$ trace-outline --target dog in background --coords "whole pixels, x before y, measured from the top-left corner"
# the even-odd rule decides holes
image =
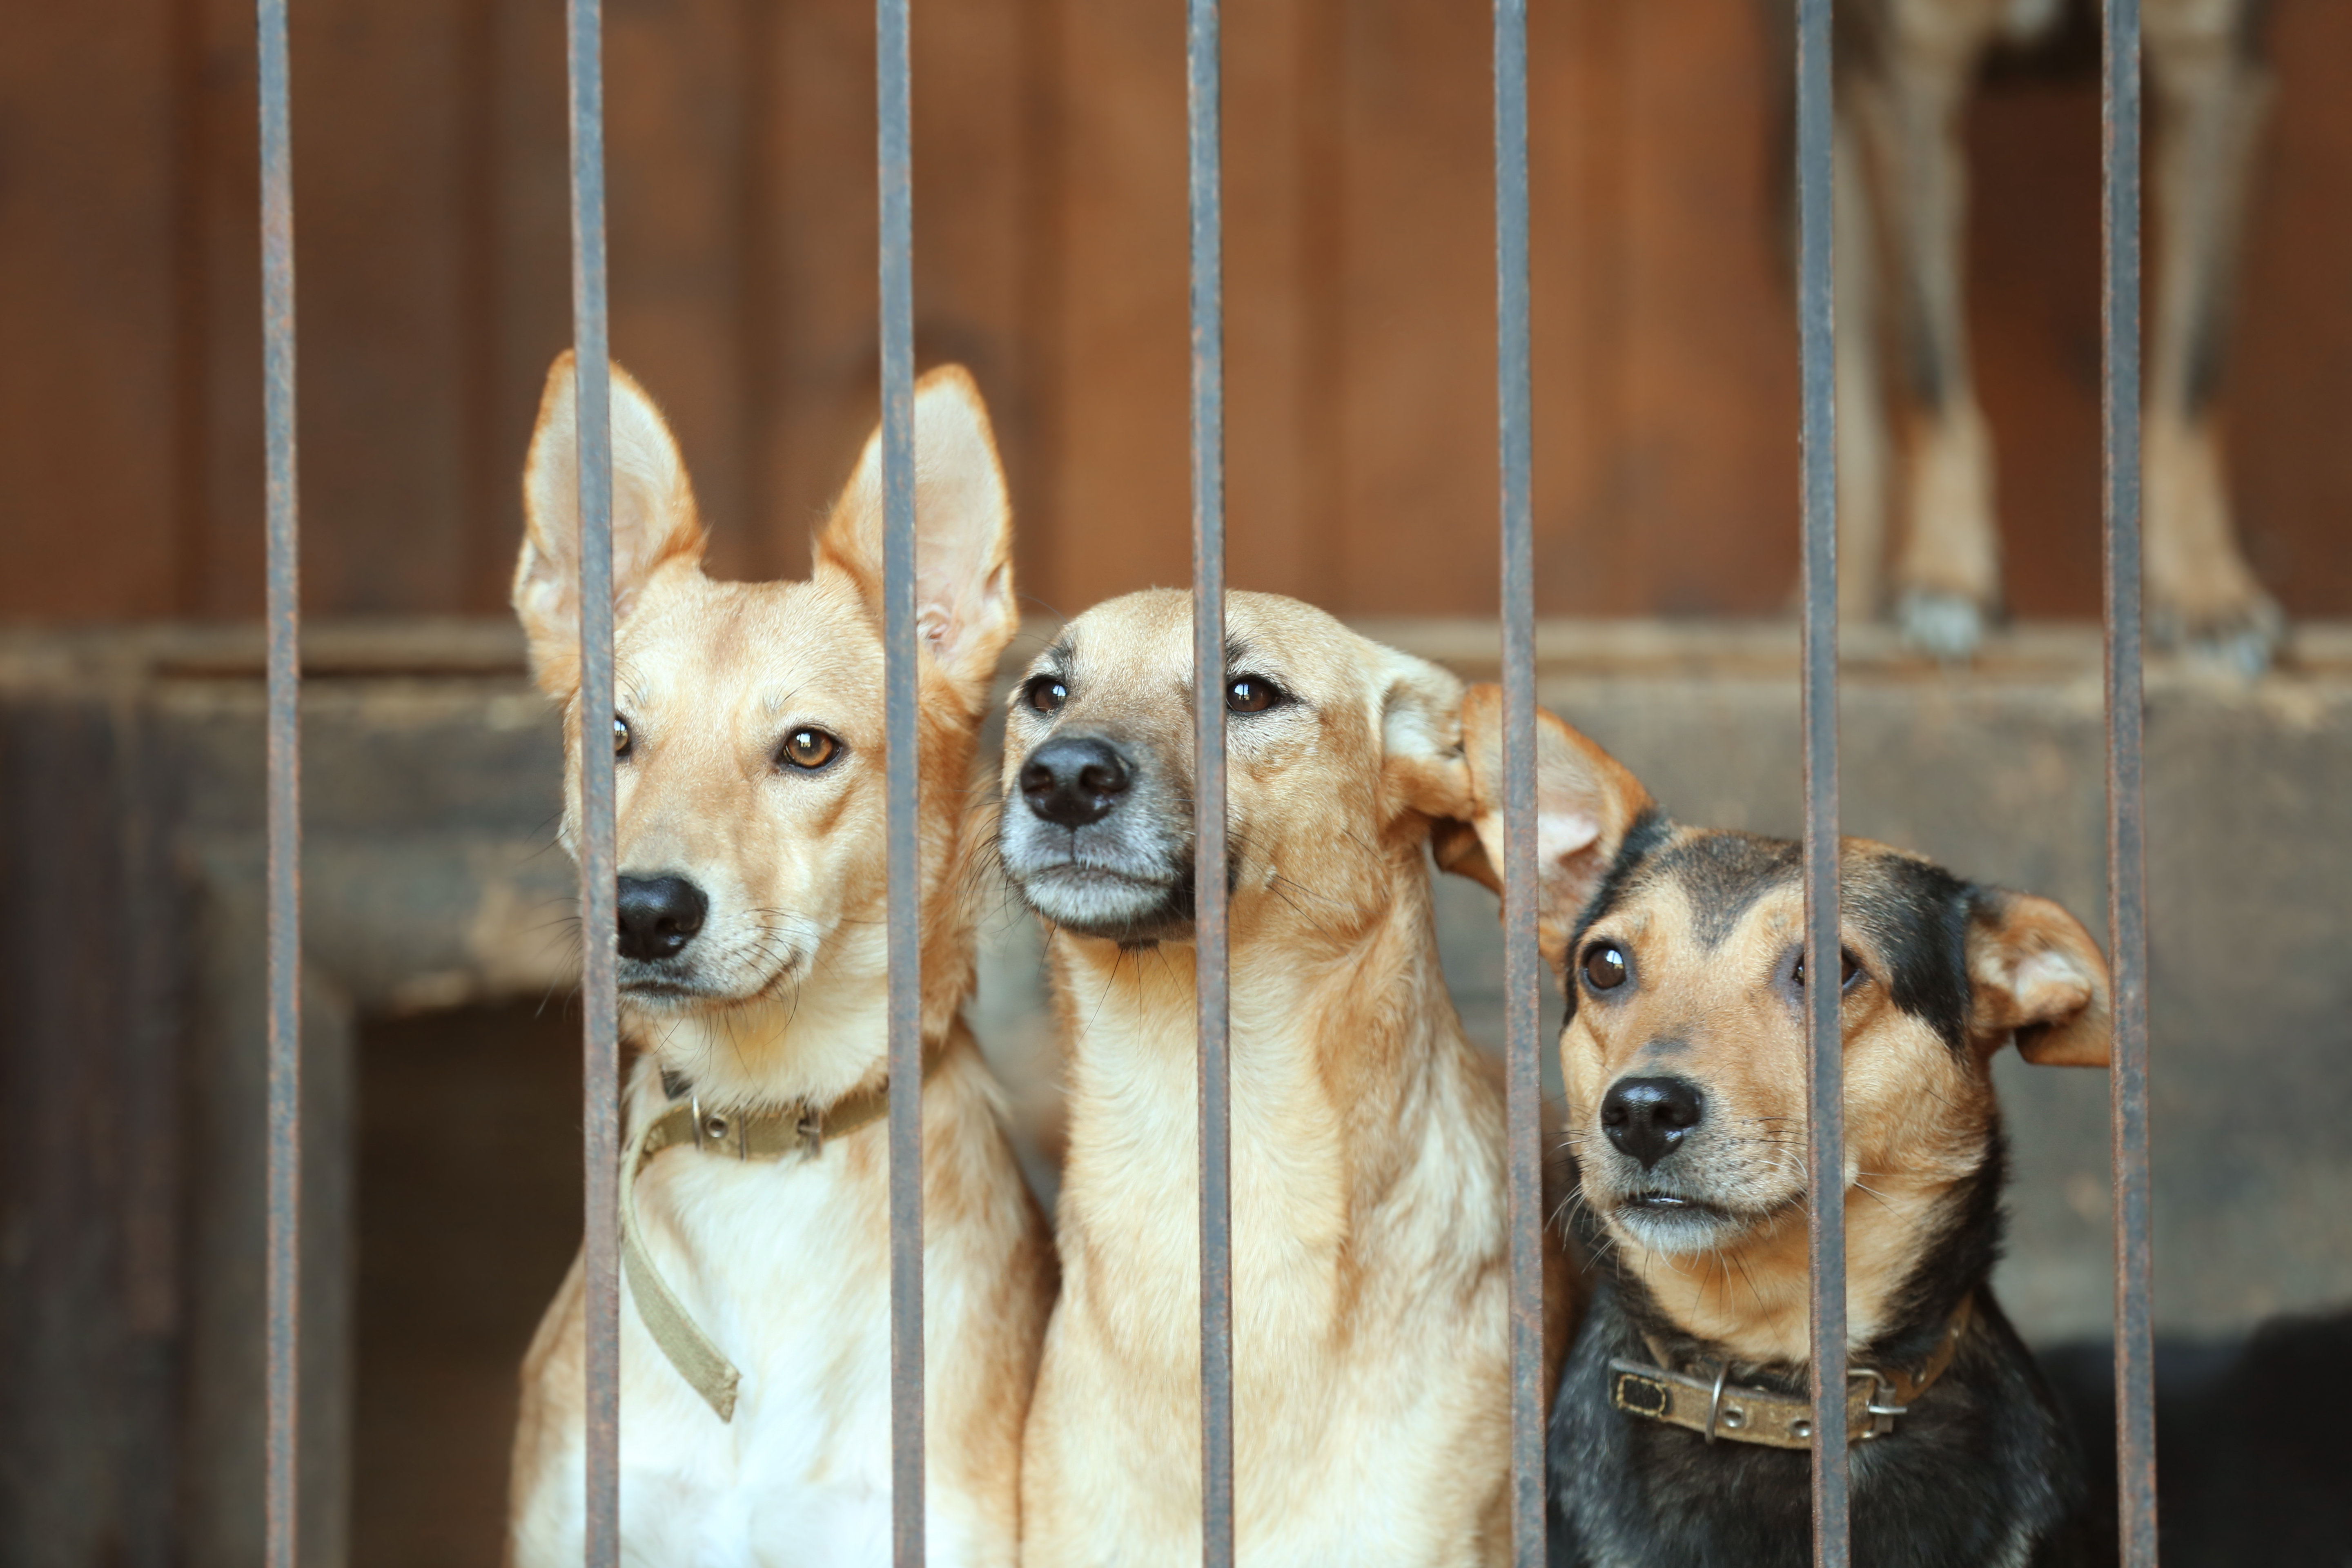
[[[1540,943],[1569,994],[1560,1047],[1569,1130],[1580,1171],[1580,1230],[1601,1277],[1561,1379],[1550,1437],[1556,1563],[1598,1568],[1797,1567],[1811,1561],[1804,905],[1798,844],[1671,824],[1622,764],[1549,713],[1539,713]],[[1842,851],[1843,988],[1853,1540],[1856,1563],[1948,1568],[2081,1562],[2082,1463],[2057,1404],[1988,1288],[2000,1241],[2005,1154],[1990,1068],[2005,1043],[2040,1065],[2105,1066],[2108,1045],[2105,964],[2081,923],[2048,900],[1966,883],[1912,854],[1851,838]],[[1465,702],[1463,739],[1474,783],[1475,837],[1459,856],[1500,857],[1501,692],[1483,685]]]
[[[1310,605],[1246,592],[1228,600],[1229,860],[1206,868],[1193,863],[1192,607],[1186,594],[1155,590],[1108,601],[1072,621],[1013,692],[1007,725],[1000,852],[1009,880],[1048,925],[1047,955],[1066,1047],[1067,1152],[1055,1219],[1064,1272],[1027,1425],[1022,1558],[1028,1568],[1196,1563],[1202,1549],[1193,887],[1199,874],[1227,878],[1230,909],[1236,1534],[1249,1563],[1475,1564],[1508,1562],[1508,1278],[1503,1095],[1455,1016],[1439,964],[1425,849],[1434,825],[1465,816],[1470,787],[1459,744],[1460,680],[1435,666],[1367,640]],[[1553,1341],[1565,1330],[1568,1280],[1552,1258]]]
[[[1836,0],[1836,235],[1842,614],[1860,620],[1892,610],[1907,641],[1945,658],[1969,658],[2001,606],[1993,447],[1970,371],[1964,299],[1964,110],[1980,64],[1996,43],[2033,44],[2059,27],[2066,0]],[[2144,434],[2145,563],[2149,629],[2157,637],[2248,676],[2265,668],[2284,632],[2281,616],[2247,563],[2234,531],[2215,401],[2227,344],[2229,305],[2254,149],[2270,88],[2256,37],[2263,0],[2143,0],[2145,55],[2153,105],[2153,246]],[[1892,462],[1884,371],[1889,363],[1911,411],[1899,509],[1906,528],[1890,577],[1881,581]]]
[[[617,755],[619,1024],[637,1055],[625,1097],[621,1467],[623,1553],[630,1562],[887,1563],[890,1551],[887,1091],[881,494],[878,436],[871,441],[817,542],[809,581],[722,584],[703,575],[704,531],[676,444],[651,399],[616,367],[612,397],[616,713],[583,713],[579,703],[576,393],[569,353],[551,372],[524,481],[528,529],[513,590],[541,688],[566,706],[566,846],[577,846],[581,746],[611,744]],[[974,948],[966,864],[974,755],[998,658],[1015,630],[1009,505],[985,411],[969,376],[953,368],[927,374],[916,391],[921,882],[928,1540],[932,1562],[1007,1568],[1015,1561],[1020,1438],[1051,1291],[1051,1249],[1002,1130],[997,1091],[957,1010],[972,985]],[[509,1563],[576,1564],[583,1546],[583,1268],[576,1262],[530,1347],[513,1459]]]

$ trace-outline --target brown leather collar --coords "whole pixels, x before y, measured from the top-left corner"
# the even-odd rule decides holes
[[[1716,1438],[1786,1448],[1811,1448],[1812,1404],[1806,1394],[1787,1394],[1727,1383],[1728,1361],[1697,1375],[1673,1369],[1659,1344],[1643,1336],[1656,1366],[1612,1357],[1608,1388],[1611,1405],[1622,1412],[1700,1432],[1712,1443]],[[1845,1405],[1848,1443],[1864,1441],[1893,1434],[1895,1418],[1906,1414],[1950,1366],[1973,1317],[1973,1294],[1962,1297],[1932,1353],[1916,1368],[1880,1369],[1850,1365]]]
[[[748,1111],[706,1109],[687,1082],[665,1071],[661,1086],[672,1102],[641,1127],[622,1159],[618,1198],[622,1228],[622,1258],[637,1315],[665,1356],[724,1423],[731,1420],[740,1373],[694,1321],[661,1276],[644,1243],[635,1204],[635,1182],[643,1166],[665,1149],[690,1145],[701,1152],[743,1161],[772,1161],[794,1154],[816,1159],[828,1137],[838,1138],[886,1117],[888,1107],[887,1079],[820,1108],[799,1104]],[[925,1042],[922,1076],[927,1082],[945,1051],[943,1039]]]

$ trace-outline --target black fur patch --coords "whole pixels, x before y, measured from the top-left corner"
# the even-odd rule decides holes
[[[1881,953],[1890,972],[1886,977],[1891,1000],[1901,1010],[1927,1023],[1955,1051],[1966,1046],[1970,1003],[1966,946],[1972,893],[1969,885],[1932,864],[1898,856],[1882,856],[1860,876],[1849,871],[1841,892],[1845,913]]]
[[[1770,839],[1739,832],[1716,831],[1685,838],[1654,858],[1654,876],[1660,880],[1671,879],[1683,889],[1694,910],[1693,934],[1708,949],[1719,947],[1756,902],[1773,888],[1795,882],[1801,872],[1801,846],[1791,841]]]

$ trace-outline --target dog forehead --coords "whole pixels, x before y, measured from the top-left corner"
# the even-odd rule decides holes
[[[853,725],[880,696],[880,640],[853,588],[823,576],[812,581],[721,584],[694,574],[650,588],[616,638],[616,664],[625,699],[663,710],[687,704],[773,717],[802,715]]]
[[[1182,590],[1155,589],[1127,595],[1095,606],[1071,621],[1032,667],[1036,672],[1059,672],[1083,684],[1146,690],[1171,682],[1188,689],[1192,664],[1192,597]],[[1281,595],[1243,591],[1228,595],[1225,621],[1228,662],[1236,669],[1276,678],[1310,700],[1328,700],[1360,681],[1375,646],[1322,610]]]

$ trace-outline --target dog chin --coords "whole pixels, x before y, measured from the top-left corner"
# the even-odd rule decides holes
[[[1172,884],[1147,880],[1103,868],[1066,864],[1032,873],[1021,880],[1022,894],[1034,909],[1059,928],[1084,935],[1131,944],[1157,942],[1189,934],[1192,917],[1189,882]]]

